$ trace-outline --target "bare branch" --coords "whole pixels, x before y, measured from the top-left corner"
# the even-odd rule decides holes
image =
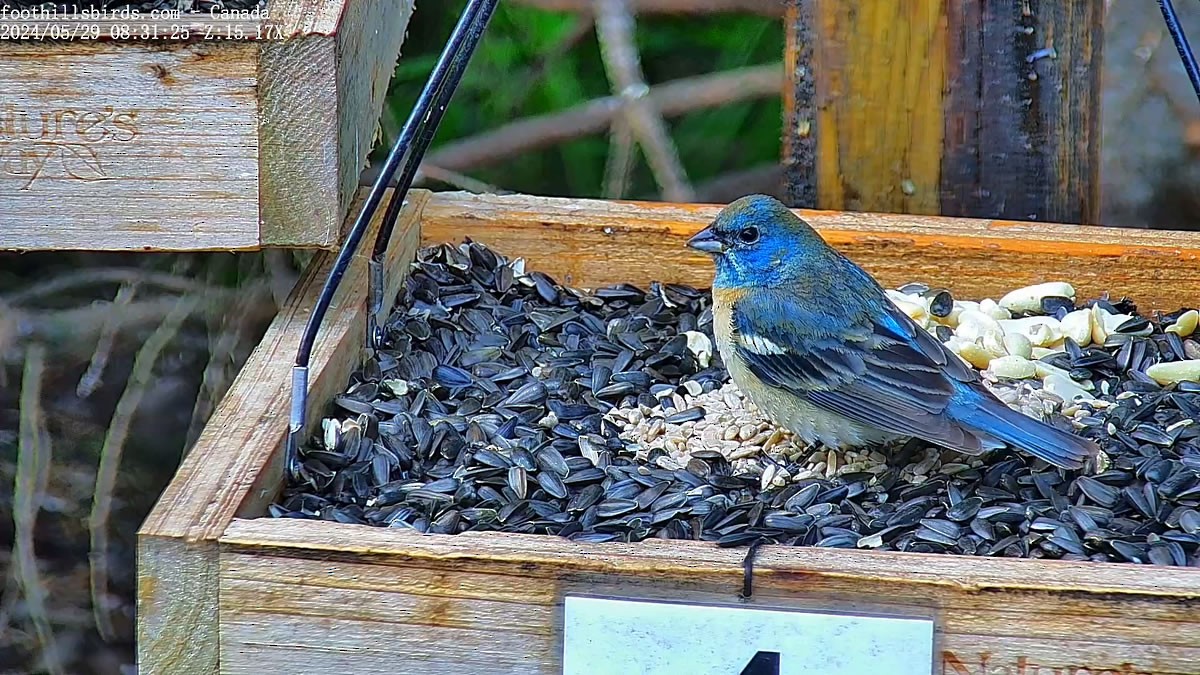
[[[728,173],[717,176],[705,183],[697,186],[697,200],[704,203],[726,204],[748,194],[762,193],[770,195],[782,200],[784,196],[784,167],[778,163],[771,163]]]
[[[27,351],[20,398],[17,468],[14,484],[13,501],[15,574],[39,642],[43,664],[47,671],[56,674],[65,672],[45,604],[45,588],[40,578],[34,546],[34,530],[41,499],[40,495],[47,482],[51,453],[44,430],[41,402],[41,391],[45,353],[40,345],[32,345]]]
[[[417,180],[425,179],[437,181],[465,191],[476,193],[505,194],[509,192],[490,184],[463,174],[423,162],[418,172]]]
[[[215,289],[185,277],[169,273],[152,271],[139,268],[88,268],[73,272],[63,273],[50,280],[29,286],[8,294],[0,299],[8,304],[15,305],[22,304],[41,297],[53,295],[81,287],[91,288],[99,284],[141,284],[160,287],[166,290],[178,292],[205,293],[223,289]]]
[[[169,313],[176,303],[176,297],[160,297],[130,303],[119,308],[111,305],[89,306],[58,310],[11,310],[16,323],[18,340],[40,340],[58,353],[84,352],[85,358],[89,358],[95,341],[107,322],[115,321],[123,330],[157,324]],[[251,306],[260,311],[267,311],[271,304],[265,282],[254,282],[235,290],[211,291],[199,297],[194,307],[195,312],[206,317],[222,315],[227,312],[231,303],[240,297],[253,298],[258,301]]]
[[[444,169],[462,171],[492,164],[514,156],[588,135],[606,131],[617,116],[621,102],[614,96],[594,100],[556,113],[522,119],[487,132],[446,144],[427,155],[426,162]],[[781,62],[682,79],[652,87],[646,98],[663,116],[676,116],[697,110],[711,108],[745,100],[780,96],[784,82],[784,74]]]
[[[628,187],[633,167],[634,138],[628,124],[621,118],[615,119],[610,132],[610,147],[606,163],[603,190],[603,196],[608,199],[619,199],[623,197]]]
[[[120,326],[117,319],[118,313],[112,313],[107,316],[101,328],[99,338],[88,367],[78,382],[76,389],[76,395],[81,399],[87,398],[98,388],[102,381],[104,371],[108,362],[116,335]],[[124,284],[118,290],[112,304],[114,306],[126,306],[132,301],[136,286],[129,284]]]
[[[645,100],[649,88],[645,82],[635,41],[635,22],[625,0],[595,0],[596,30],[606,71],[614,91],[622,100],[621,115],[644,152],[656,181],[662,189],[663,196],[670,201],[682,202],[691,201],[694,193],[687,179],[686,173],[662,116],[653,105]]]
[[[727,12],[741,12],[773,17],[783,17],[785,10],[782,0],[629,0],[631,10],[636,14],[703,14]],[[591,12],[593,7],[590,0],[511,0],[512,4],[517,4],[550,11]]]
[[[153,368],[161,353],[176,335],[183,323],[195,310],[197,298],[185,297],[176,300],[174,305],[154,332],[135,355],[133,367],[125,388],[117,404],[101,450],[92,507],[88,523],[90,535],[90,580],[93,610],[98,631],[103,639],[111,641],[115,636],[104,599],[108,592],[108,570],[107,566],[108,544],[108,519],[123,448],[135,413],[153,376]]]

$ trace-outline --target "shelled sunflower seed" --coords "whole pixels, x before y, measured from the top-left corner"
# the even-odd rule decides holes
[[[683,537],[737,547],[755,542],[983,555],[1200,565],[1200,384],[1190,362],[1200,359],[1195,310],[1142,318],[1132,303],[1104,298],[1077,304],[1069,284],[1044,284],[976,303],[954,299],[950,292],[913,283],[889,293],[895,303],[982,373],[986,385],[1014,408],[1098,440],[1106,454],[1099,472],[1067,472],[1003,450],[973,459],[914,440],[897,447],[839,451],[805,446],[765,420],[728,380],[714,348],[708,294],[686,286],[653,283],[646,291],[624,284],[589,293],[565,287],[476,243],[423,249],[387,323],[385,347],[370,355],[312,441],[302,448],[303,474],[271,509],[272,516],[324,519],[447,534],[484,530],[561,535],[585,543]]]

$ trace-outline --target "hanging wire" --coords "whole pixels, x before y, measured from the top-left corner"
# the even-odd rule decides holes
[[[464,31],[455,30],[445,52],[454,54],[447,65],[439,62],[438,69],[445,67],[447,71],[435,92],[422,92],[422,100],[428,95],[434,99],[431,104],[421,105],[422,101],[414,109],[400,140],[406,147],[405,165],[391,197],[373,249],[373,258],[381,258],[385,253],[401,207],[414,179],[420,164],[440,124],[443,115],[455,92],[468,63],[498,1],[485,0],[471,3],[465,11],[459,27],[466,26]],[[409,133],[409,138],[403,137],[405,132]],[[418,123],[418,113],[422,117]]]
[[[1173,40],[1198,100],[1200,100],[1200,67],[1176,15],[1172,0],[1157,0],[1168,30]]]
[[[340,250],[302,335],[292,373],[292,392],[288,435],[286,441],[285,469],[293,477],[297,476],[299,467],[298,452],[307,404],[308,368],[317,333],[339,285],[389,186],[403,162],[404,170],[390,199],[371,260],[369,303],[369,342],[375,341],[373,320],[382,284],[382,255],[418,167],[499,0],[469,0],[399,136],[393,146]]]

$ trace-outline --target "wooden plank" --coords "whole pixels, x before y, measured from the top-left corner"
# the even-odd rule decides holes
[[[307,668],[328,671],[435,673],[469,662],[472,672],[552,673],[559,668],[563,595],[579,593],[738,605],[744,552],[700,542],[650,540],[636,544],[580,544],[550,536],[469,533],[452,537],[317,521],[255,519],[234,521],[221,539],[220,585],[222,669],[229,674]],[[1200,673],[1200,570],[1139,566],[765,546],[756,557],[754,606],[858,611],[934,617],[938,628],[940,673],[957,673],[1029,672],[1083,672]]]
[[[1027,284],[1051,280],[1069,280],[1083,297],[1094,297],[1105,291],[1134,298],[1142,311],[1171,310],[1200,303],[1200,279],[1194,271],[1200,256],[1200,235],[1186,232],[1137,230],[1012,221],[821,211],[797,211],[830,242],[890,287],[916,280],[951,289],[961,299],[999,298],[1005,292]],[[526,257],[532,269],[544,270],[563,282],[588,287],[623,281],[644,285],[656,279],[708,287],[713,273],[711,260],[684,247],[685,240],[712,220],[719,206],[601,201],[520,196],[476,196],[463,193],[438,193],[427,206],[421,232],[425,243],[461,241],[465,236],[489,244],[505,255]]]
[[[334,256],[324,253],[314,261],[244,367],[139,532],[139,666],[143,672],[208,673],[217,670],[217,644],[181,640],[178,626],[210,630],[217,622],[215,541],[241,507],[252,511],[273,498],[282,480],[280,456],[290,408],[290,371],[303,330]],[[369,249],[356,255],[337,292],[315,345],[310,366],[309,422],[318,423],[320,410],[345,383],[358,358],[365,325],[366,259]],[[414,191],[400,216],[387,257],[394,290],[416,251],[418,217],[429,195]],[[371,242],[379,223],[376,219],[364,241]]]
[[[0,22],[0,38],[21,27],[88,35],[92,27],[105,39],[0,41],[0,85],[9,93],[0,105],[0,193],[10,207],[0,238],[0,249],[189,250],[245,250],[268,246],[335,248],[359,175],[377,138],[379,114],[413,8],[413,0],[274,0],[265,19],[216,18],[200,13],[167,25],[143,12],[138,18],[100,20],[82,16],[44,21]]]
[[[262,89],[262,117],[271,122],[262,126],[262,244],[266,246],[335,246],[340,240],[339,227],[357,190],[359,176],[376,141],[379,116],[413,8],[412,0],[363,0],[343,5],[342,0],[327,0],[311,14],[290,9],[287,15],[271,18],[305,36],[281,42],[263,42],[258,71]]]
[[[817,204],[824,208],[843,210],[937,214],[946,34],[942,0],[918,0],[903,3],[873,2],[856,4],[824,1],[815,2],[816,38],[811,69],[817,76]]]
[[[789,0],[787,18],[790,90],[786,96],[785,160],[791,205],[826,209],[947,215],[1094,224],[1099,219],[1100,72],[1104,9],[1100,3],[996,3],[919,0],[902,3],[846,3],[833,0]]]
[[[0,109],[0,190],[6,209],[0,248],[31,249],[244,249],[258,246],[258,125],[255,83],[256,45],[231,43],[160,44],[65,42],[0,42],[0,85],[6,93]]]
[[[414,0],[356,0],[347,4],[336,44],[338,63],[336,90],[338,115],[338,201],[341,211],[333,225],[339,224],[358,189],[361,172],[369,163],[369,155],[380,135],[380,117],[387,93],[414,8]],[[341,242],[339,232],[335,229],[329,243]]]
[[[947,58],[946,138],[941,177],[942,212],[947,215],[1079,223],[1100,222],[1100,137],[1101,53],[1103,38],[1103,3],[1086,2],[994,3],[950,3],[946,3],[951,40]]]

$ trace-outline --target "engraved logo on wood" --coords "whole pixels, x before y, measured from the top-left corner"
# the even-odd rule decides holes
[[[1126,662],[1115,668],[1080,665],[1043,665],[1026,656],[1005,657],[986,652],[970,655],[960,656],[950,651],[943,651],[937,675],[1154,675],[1152,671],[1147,671]]]
[[[113,179],[104,171],[103,154],[107,145],[129,143],[138,137],[137,113],[133,111],[119,111],[110,106],[97,110],[72,108],[32,112],[9,104],[0,111],[0,175],[25,179],[19,190],[31,190],[37,180],[45,178],[62,178],[93,182]]]

